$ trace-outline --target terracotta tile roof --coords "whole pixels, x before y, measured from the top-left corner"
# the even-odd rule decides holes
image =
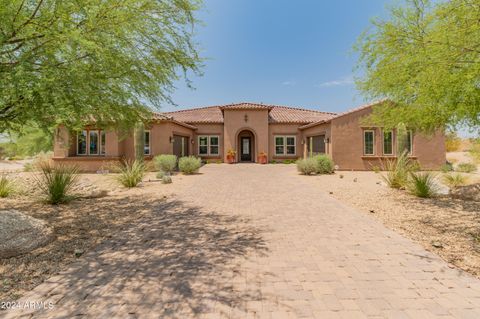
[[[339,118],[346,115],[363,110],[379,104],[383,103],[388,100],[385,99],[373,102],[363,105],[360,106],[335,115],[327,119],[321,120],[308,124],[299,127],[299,129],[304,129],[316,126],[317,125],[328,122],[334,119]]]
[[[219,106],[212,106],[208,107],[205,107],[183,110],[163,113],[166,115],[172,117],[176,120],[181,122],[192,123],[223,123],[223,115],[221,110]]]
[[[167,121],[172,122],[185,127],[195,130],[198,128],[194,126],[180,121],[176,120],[171,116],[166,115],[161,113],[153,112],[152,115],[152,119],[158,121]]]
[[[162,113],[153,112],[152,115],[152,119],[155,120],[169,120],[173,118],[170,116],[168,116]]]
[[[299,108],[283,106],[243,102],[245,103],[239,103],[190,109],[163,113],[165,116],[169,116],[178,121],[189,123],[223,123],[223,115],[222,111],[228,109],[265,109],[270,111],[269,116],[269,123],[309,123],[327,119],[336,115],[335,113],[331,113]]]
[[[335,116],[335,113],[331,113],[299,108],[290,107],[282,106],[274,106],[269,114],[269,123],[307,123],[316,122],[321,120],[325,120]]]

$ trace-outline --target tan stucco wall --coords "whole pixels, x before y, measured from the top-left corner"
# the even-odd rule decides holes
[[[263,151],[268,150],[268,138],[269,134],[268,115],[268,110],[226,110],[224,113],[224,146],[223,155],[225,160],[228,149],[234,149],[237,153],[237,161],[239,156],[238,134],[243,130],[251,130],[255,137],[253,155],[254,162],[257,162],[258,153]],[[245,115],[249,116],[246,122],[245,120]]]
[[[299,159],[297,158],[303,157],[303,150],[304,144],[302,144],[303,140],[302,132],[298,130],[299,124],[270,124],[269,127],[269,142],[268,157],[269,161],[272,160]],[[275,135],[292,135],[296,137],[296,154],[292,156],[275,156]]]
[[[382,128],[373,128],[375,131],[375,156],[363,156],[363,129],[368,127],[361,120],[372,112],[370,108],[342,116],[331,121],[332,158],[337,166],[342,170],[371,170],[373,166],[382,167],[382,162],[392,157],[382,155]],[[446,162],[444,136],[441,132],[430,137],[426,137],[419,133],[415,133],[413,137],[413,152],[412,157],[418,161],[423,169],[437,169]],[[394,141],[397,139],[394,133]]]

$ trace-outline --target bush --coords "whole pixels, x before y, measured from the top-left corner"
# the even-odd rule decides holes
[[[160,171],[158,173],[157,171],[156,177],[157,179],[161,179],[168,174],[164,173],[166,172]]]
[[[132,161],[126,161],[116,166],[120,174],[117,176],[117,180],[124,186],[129,188],[137,186],[142,180],[146,172],[146,168],[144,162],[137,160]]]
[[[410,160],[408,156],[407,152],[403,152],[396,160],[389,160],[383,165],[385,171],[387,171],[386,175],[382,174],[382,178],[386,183],[389,187],[398,189],[405,188],[408,182],[409,175],[413,168]]]
[[[297,160],[296,165],[297,165],[297,169],[301,174],[308,175],[315,173],[317,170],[317,160],[311,157],[310,158],[302,159]]]
[[[318,174],[330,174],[334,172],[334,164],[332,160],[326,155],[321,154],[323,155],[317,155],[313,157],[316,163],[316,167],[315,172]]]
[[[461,163],[457,165],[456,171],[461,172],[468,173],[475,172],[477,169],[476,165],[472,163]]]
[[[55,204],[65,203],[73,199],[74,195],[71,192],[73,188],[77,185],[79,177],[79,171],[77,166],[57,165],[55,166],[50,163],[46,162],[39,165],[40,175],[35,177],[36,181],[36,185],[45,196],[48,203]]]
[[[1,177],[0,175],[0,198],[4,198],[8,197],[14,193],[15,189],[12,181],[7,178],[7,177],[2,175]]]
[[[166,175],[162,177],[162,182],[163,184],[167,184],[172,183],[172,180],[170,176],[168,175]]]
[[[179,170],[185,174],[192,174],[198,171],[198,170],[201,166],[201,159],[193,156],[187,156],[189,157],[184,157],[180,158],[179,163]]]
[[[172,173],[175,169],[177,165],[177,156],[175,155],[169,155],[163,154],[165,155],[160,155],[155,157],[154,160],[156,168],[164,172]]]
[[[439,188],[435,180],[435,175],[429,171],[424,173],[411,173],[410,176],[411,178],[407,185],[407,189],[415,196],[425,198],[429,198],[437,195]]]
[[[443,182],[448,186],[451,188],[452,188],[465,185],[468,183],[468,177],[465,176],[457,173],[458,174],[447,174],[443,176]]]
[[[453,165],[451,163],[447,162],[446,164],[442,165],[440,169],[443,173],[447,173],[453,171]]]

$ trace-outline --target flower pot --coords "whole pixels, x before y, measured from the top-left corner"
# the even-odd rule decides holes
[[[267,164],[267,156],[265,155],[260,155],[262,156],[258,156],[258,163],[261,164]]]
[[[233,164],[235,161],[235,157],[232,155],[227,155],[227,163],[229,164]]]

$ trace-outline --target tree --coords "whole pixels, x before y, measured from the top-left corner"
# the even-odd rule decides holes
[[[196,21],[194,14],[201,6],[200,0],[37,0],[0,0],[0,132],[7,130],[16,130],[27,123],[33,123],[43,128],[50,128],[62,122],[72,128],[78,128],[94,120],[101,125],[133,127],[140,118],[147,116],[150,108],[158,108],[162,102],[169,101],[174,82],[189,71],[198,72],[201,61],[192,38]]]
[[[393,7],[390,11],[390,18],[386,21],[377,19],[373,21],[373,28],[362,35],[356,47],[360,54],[358,67],[365,76],[357,81],[358,88],[369,98],[385,98],[395,103],[387,103],[375,108],[371,120],[387,127],[394,127],[400,123],[424,131],[430,131],[447,126],[453,128],[459,125],[478,127],[480,120],[480,0],[453,0],[449,1],[407,0],[405,7]]]

